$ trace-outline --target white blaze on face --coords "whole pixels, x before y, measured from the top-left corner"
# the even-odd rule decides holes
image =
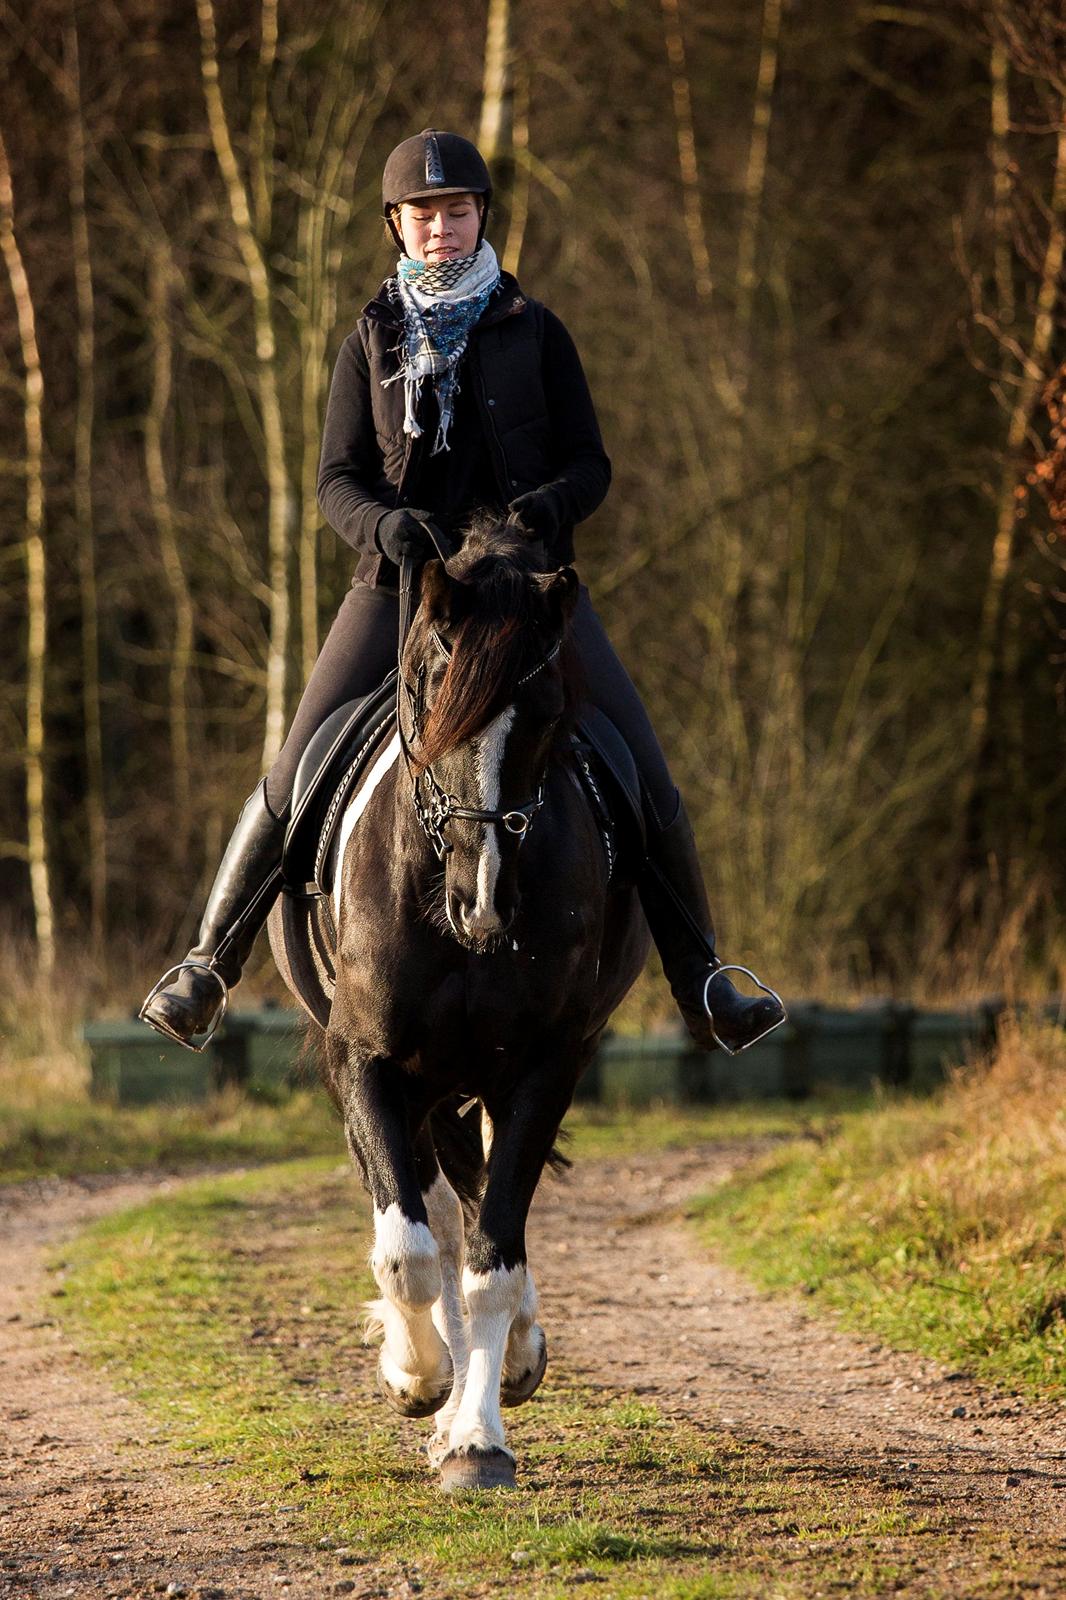
[[[502,767],[507,737],[515,717],[514,706],[508,706],[490,723],[477,741],[476,761],[479,783],[481,809],[492,811],[499,809]],[[500,864],[498,825],[493,823],[481,824],[483,837],[477,872],[477,898],[471,921],[475,926],[485,921],[499,922],[494,903]]]

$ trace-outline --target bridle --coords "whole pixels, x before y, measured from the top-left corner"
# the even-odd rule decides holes
[[[397,724],[399,741],[411,787],[412,802],[421,830],[440,861],[454,848],[443,831],[454,818],[498,825],[524,842],[534,818],[544,803],[544,783],[540,784],[536,794],[521,806],[504,809],[491,810],[465,805],[460,798],[443,787],[429,764],[423,765],[416,761],[403,726],[403,719],[398,713]],[[412,563],[405,559],[401,573],[401,594],[398,684],[409,717],[412,741],[420,737],[424,713],[426,665],[424,660],[420,663],[415,688],[409,684],[403,670],[403,651],[412,616],[411,597]],[[540,661],[519,679],[516,687],[523,687],[559,656],[562,641],[557,641]],[[445,658],[451,658],[451,647],[435,629],[430,629],[430,639]]]

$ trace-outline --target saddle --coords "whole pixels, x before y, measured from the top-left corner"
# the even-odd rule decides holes
[[[300,896],[330,896],[334,880],[340,825],[347,803],[396,726],[397,673],[394,669],[376,690],[339,708],[326,719],[305,749],[295,776],[291,815],[283,846],[282,874],[287,892]],[[571,741],[567,769],[592,810],[603,844],[609,875],[614,875],[623,856],[635,871],[646,854],[645,824],[638,769],[631,751],[611,719],[589,704],[582,706]]]

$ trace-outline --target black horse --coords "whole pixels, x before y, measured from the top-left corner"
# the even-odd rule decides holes
[[[514,1483],[514,1458],[506,1446],[500,1407],[529,1399],[543,1378],[547,1354],[524,1240],[528,1208],[576,1086],[608,1018],[640,972],[648,950],[648,932],[634,887],[610,873],[598,826],[568,759],[576,691],[566,639],[578,585],[573,569],[545,570],[539,547],[503,524],[473,528],[458,555],[423,568],[420,603],[402,653],[397,729],[348,808],[335,884],[335,938],[323,955],[335,971],[335,989],[323,1040],[323,1074],[374,1205],[373,1269],[381,1296],[372,1309],[383,1335],[378,1381],[403,1414],[438,1418],[430,1457],[446,1490]],[[275,953],[293,991],[293,943],[277,910],[270,926]]]

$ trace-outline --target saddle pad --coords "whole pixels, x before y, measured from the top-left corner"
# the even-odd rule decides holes
[[[308,745],[298,767],[293,791],[292,812],[284,843],[282,868],[286,886],[299,892],[321,892],[316,868],[324,861],[347,799],[386,733],[395,728],[397,679],[395,669],[374,692],[342,706],[328,717]]]

